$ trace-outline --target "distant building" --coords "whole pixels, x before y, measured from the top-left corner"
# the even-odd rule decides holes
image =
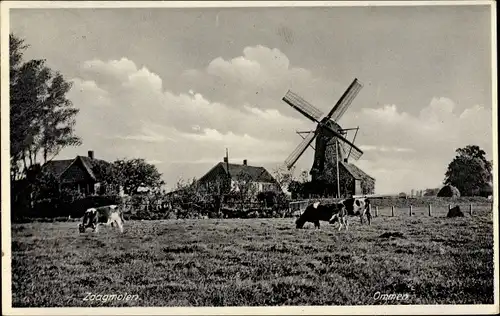
[[[88,151],[88,156],[77,156],[73,159],[61,160],[53,160],[46,163],[42,166],[42,170],[51,174],[56,178],[59,184],[59,189],[61,190],[65,189],[76,190],[85,195],[100,194],[105,194],[105,188],[101,184],[101,180],[96,169],[96,163],[109,164],[109,163],[103,160],[95,159],[93,151]]]
[[[251,191],[256,194],[260,192],[269,191],[279,191],[281,190],[279,185],[272,175],[263,167],[257,166],[249,166],[246,159],[242,164],[229,163],[225,157],[223,162],[219,162],[197,181],[198,188],[202,192],[227,193],[230,189],[234,191],[238,191],[242,185],[242,181],[253,190]]]

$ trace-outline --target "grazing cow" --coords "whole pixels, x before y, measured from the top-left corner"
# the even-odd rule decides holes
[[[347,213],[347,215],[354,216],[355,216],[359,215],[361,223],[363,224],[363,217],[365,216],[367,217],[368,225],[370,225],[371,221],[370,202],[368,198],[349,198],[340,202],[341,203],[345,206]]]
[[[92,208],[87,209],[83,217],[83,222],[78,224],[80,233],[84,233],[87,228],[92,228],[94,232],[98,232],[98,228],[99,224],[107,225],[107,226],[111,225],[116,224],[123,234],[123,223],[125,222],[121,209],[116,205],[107,205],[109,206],[104,206]]]
[[[296,222],[296,227],[301,229],[306,222],[313,222],[316,228],[320,228],[319,221],[327,221],[331,224],[338,220],[340,225],[339,230],[345,225],[347,231],[348,224],[347,215],[352,216],[360,216],[361,223],[363,223],[363,217],[366,216],[369,226],[371,223],[371,219],[370,204],[368,198],[349,198],[336,203],[324,204],[317,202],[310,204]]]
[[[296,228],[302,228],[306,222],[310,222],[314,223],[315,228],[320,228],[320,221],[327,221],[330,223],[334,223],[337,219],[339,222],[339,231],[344,225],[347,231],[348,226],[346,209],[342,203],[335,203],[325,204],[318,202],[309,205],[302,214],[296,221]]]

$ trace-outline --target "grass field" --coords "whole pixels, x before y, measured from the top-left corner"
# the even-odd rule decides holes
[[[415,209],[415,216],[409,217],[407,210],[398,209],[394,217],[388,216],[391,210],[381,209],[371,226],[361,226],[358,218],[351,218],[349,231],[341,231],[323,222],[320,230],[315,230],[311,223],[306,224],[306,229],[298,230],[294,228],[294,219],[225,219],[146,221],[127,221],[124,235],[104,226],[98,235],[92,233],[78,234],[76,222],[12,224],[12,291],[14,307],[96,306],[236,306],[304,305],[419,304],[493,304],[493,227],[491,206],[476,207],[473,217],[449,219],[444,217],[446,209],[433,209],[434,217],[428,217],[425,208]],[[106,295],[123,294],[138,295],[132,300],[85,301],[86,293]],[[377,294],[408,294],[408,299],[389,301],[374,298]],[[403,237],[380,238],[384,232],[401,232]]]

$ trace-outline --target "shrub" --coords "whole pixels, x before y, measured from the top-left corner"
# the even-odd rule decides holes
[[[451,197],[456,198],[460,197],[460,193],[458,189],[455,187],[451,185],[446,185],[438,192],[437,196],[440,197]]]

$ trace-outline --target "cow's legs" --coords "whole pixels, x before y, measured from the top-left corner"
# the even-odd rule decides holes
[[[371,225],[371,216],[372,218],[370,210],[367,210],[366,213],[368,224],[369,225]]]
[[[319,220],[315,220],[314,222],[315,228],[319,228],[318,229],[320,228],[320,224]]]
[[[95,223],[94,225],[93,223],[93,232],[98,233],[99,223]]]
[[[347,230],[346,217],[347,216],[340,216],[339,214],[339,230],[338,228],[339,232],[342,228],[342,226],[345,226]]]

